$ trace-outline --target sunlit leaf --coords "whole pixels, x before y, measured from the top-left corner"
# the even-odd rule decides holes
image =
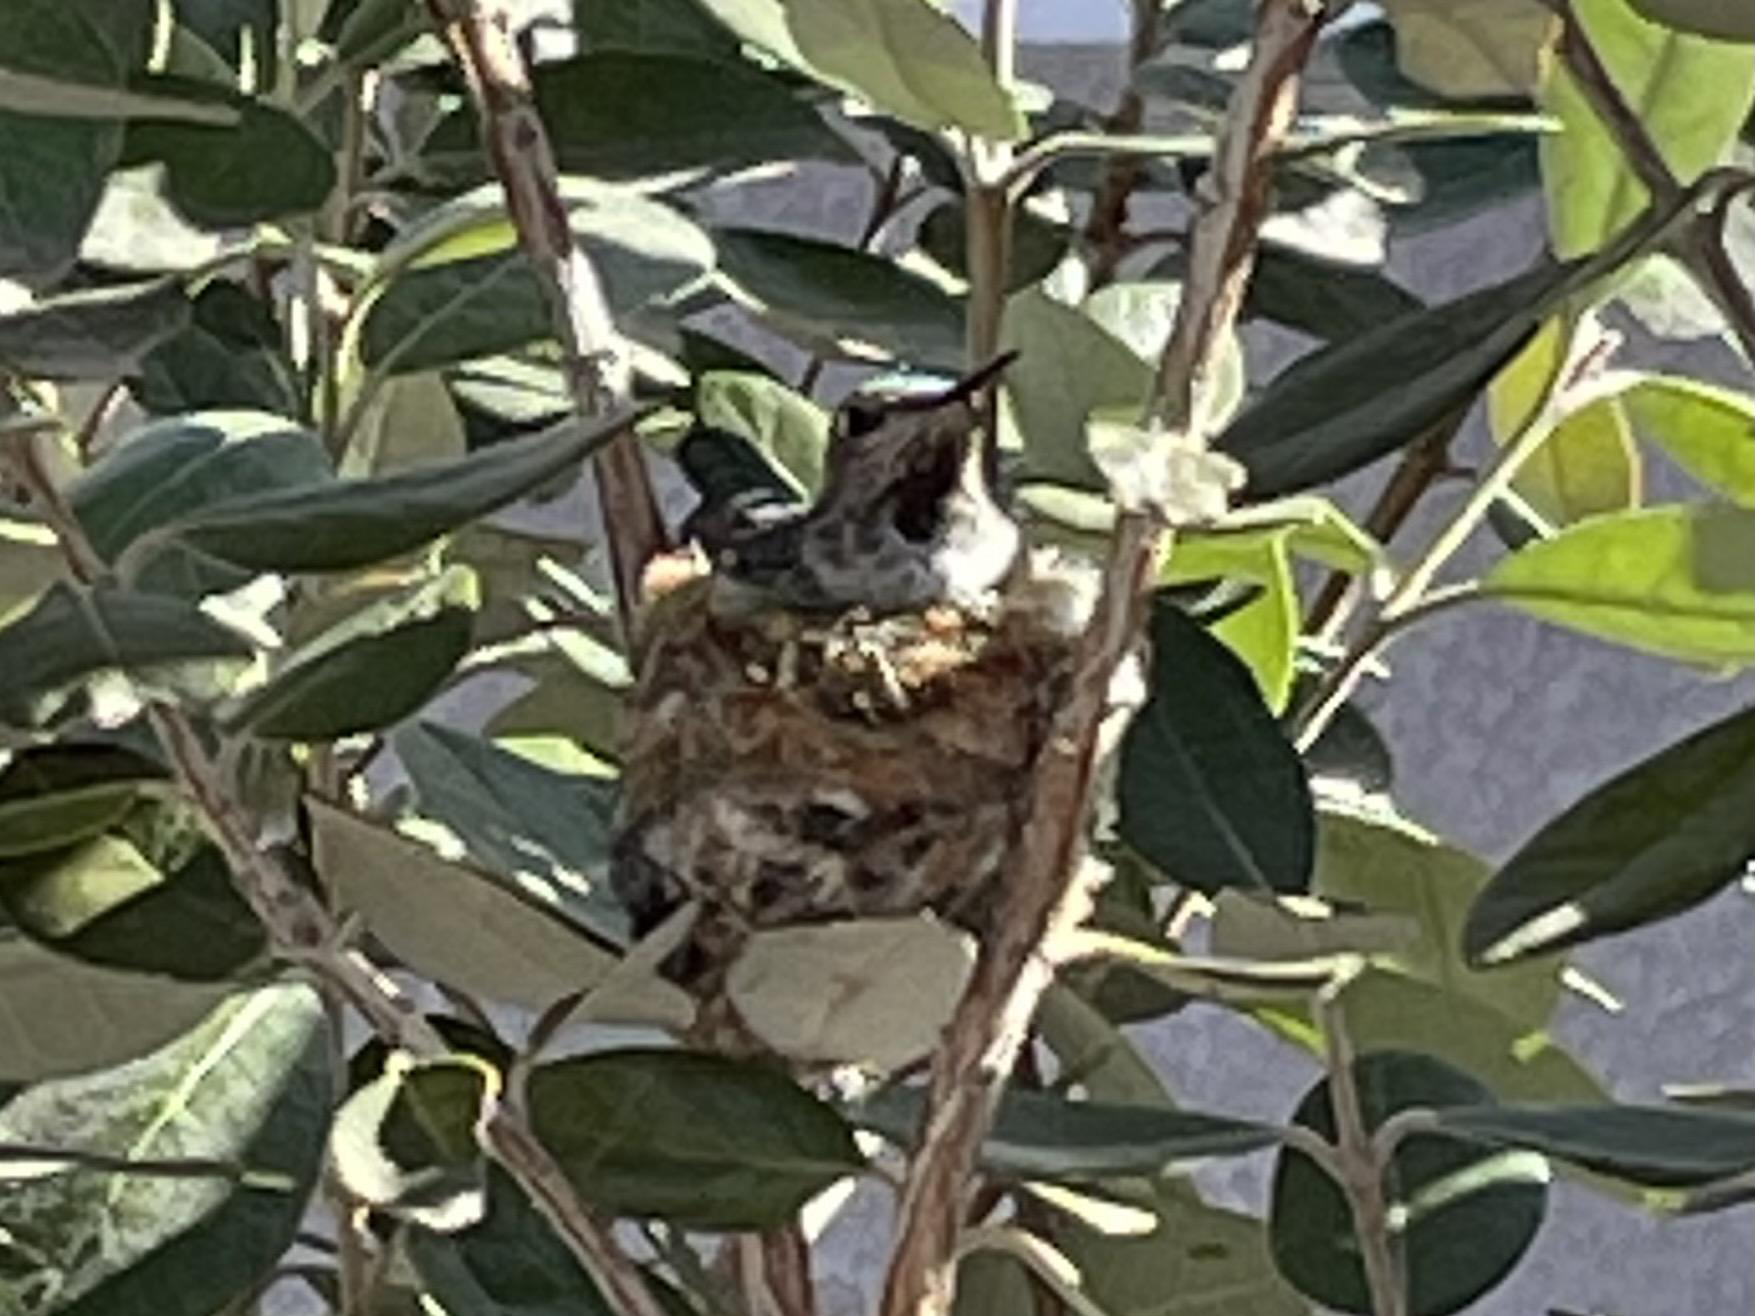
[[[1549,539],[1532,543],[1499,561],[1481,580],[1484,594],[1542,619],[1631,648],[1684,661],[1721,666],[1746,666],[1755,661],[1755,511],[1724,505],[1669,505],[1590,518]]]
[[[37,1085],[0,1110],[0,1141],[79,1149],[147,1160],[198,1158],[239,1163],[244,1178],[135,1176],[80,1172],[9,1184],[0,1198],[0,1218],[16,1261],[0,1284],[5,1300],[21,1309],[63,1316],[98,1316],[148,1310],[172,1316],[208,1316],[261,1280],[292,1243],[318,1173],[333,1083],[321,1001],[309,987],[285,984],[229,999],[186,1035],[144,1058],[102,1073]],[[104,1247],[91,1246],[94,1230],[103,1236]]]
[[[1654,376],[1640,380],[1625,393],[1623,403],[1639,437],[1657,445],[1696,479],[1745,507],[1755,507],[1755,399],[1711,384],[1679,376]]]

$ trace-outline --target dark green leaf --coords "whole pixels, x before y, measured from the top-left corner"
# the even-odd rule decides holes
[[[794,95],[783,81],[750,65],[682,54],[607,49],[537,66],[534,76],[535,95],[562,170],[609,180],[640,179],[686,169],[732,170],[773,161],[803,158],[846,159],[849,150],[815,110]],[[447,166],[454,159],[476,166],[482,151],[475,111],[465,106],[439,125],[423,149],[423,157]]]
[[[1755,510],[1721,504],[1674,504],[1593,517],[1550,538],[1533,542],[1497,562],[1481,581],[1482,593],[1542,619],[1647,653],[1718,667],[1744,667],[1755,661]]]
[[[78,1171],[8,1185],[0,1197],[0,1216],[15,1262],[0,1280],[0,1300],[15,1309],[64,1316],[209,1316],[259,1282],[292,1243],[318,1172],[332,1088],[322,1004],[307,986],[278,986],[228,1000],[187,1035],[142,1060],[103,1073],[38,1085],[15,1097],[0,1113],[0,1140],[149,1159],[205,1158],[240,1163],[247,1179],[130,1176]]]
[[[474,573],[465,567],[450,567],[435,579],[367,606],[287,655],[264,685],[246,695],[226,716],[227,726],[262,738],[319,741],[386,727],[417,711],[439,687],[468,650],[478,595]]]
[[[382,255],[377,279],[388,284],[370,303],[360,326],[360,360],[376,373],[406,373],[516,349],[553,336],[553,319],[545,295],[515,241],[498,186],[465,194],[425,217]],[[671,207],[632,191],[578,177],[562,182],[570,227],[595,265],[612,309],[624,313],[678,289],[714,264],[713,243],[703,231]]]
[[[447,1232],[474,1224],[482,1218],[484,1166],[474,1133],[488,1095],[489,1071],[485,1063],[472,1057],[449,1056],[432,1060],[395,1059],[382,1074],[351,1094],[338,1110],[329,1137],[329,1158],[337,1177],[350,1195],[377,1209]]]
[[[628,941],[627,916],[606,885],[613,784],[601,779],[557,773],[479,738],[423,721],[398,731],[394,743],[413,784],[423,813],[453,830],[477,862],[510,879],[597,939],[620,945]]]
[[[1122,743],[1118,792],[1121,837],[1172,879],[1205,892],[1236,885],[1291,894],[1308,888],[1314,849],[1314,815],[1303,766],[1264,705],[1250,673],[1225,647],[1172,606],[1161,602],[1152,613],[1150,695]]]
[[[255,69],[259,86],[273,86],[276,74],[278,0],[178,0],[175,10],[177,22],[225,60],[232,69],[243,69],[249,62]]]
[[[150,687],[202,699],[216,696],[253,653],[251,645],[236,632],[212,620],[192,604],[171,597],[139,594],[114,586],[99,586],[82,592],[59,582],[48,590],[29,611],[0,630],[0,723],[37,726],[52,718],[79,684],[102,673],[121,671]]]
[[[1560,286],[1568,271],[1544,267],[1436,307],[1406,315],[1306,356],[1282,375],[1219,436],[1218,447],[1241,460],[1249,471],[1249,494],[1262,498],[1323,484],[1396,450],[1467,402],[1522,345],[1544,317],[1545,300]],[[1394,380],[1397,387],[1385,391],[1383,381]]]
[[[1693,1187],[1755,1170],[1755,1116],[1745,1113],[1663,1105],[1618,1105],[1584,1106],[1521,1105],[1517,1106],[1466,1106],[1439,1111],[1439,1124],[1448,1131],[1500,1146],[1530,1149],[1612,1177],[1653,1188]]]
[[[233,885],[228,866],[187,806],[169,800],[140,800],[105,831],[63,848],[0,862],[0,905],[22,931],[57,951],[91,964],[194,981],[233,978],[262,957],[265,947],[264,930]]]
[[[303,123],[282,109],[249,98],[221,93],[208,84],[162,76],[136,81],[136,87],[232,107],[240,117],[236,125],[224,126],[182,122],[139,120],[129,123],[124,146],[124,164],[160,162],[166,167],[166,195],[194,224],[218,227],[239,226],[316,210],[325,201],[336,179],[333,156]]]
[[[151,571],[153,551],[188,550],[231,565],[255,571],[313,572],[347,570],[399,556],[469,521],[501,507],[579,463],[589,453],[629,425],[633,415],[624,411],[586,425],[570,422],[448,462],[435,463],[371,479],[342,481],[230,499],[152,532],[133,545],[129,554],[136,572]]]
[[[611,49],[684,54],[734,61],[742,59],[737,38],[695,0],[626,0],[610,6],[584,0],[574,4],[574,24],[583,45],[590,50]]]
[[[721,270],[779,325],[839,341],[873,346],[896,358],[918,366],[955,371],[963,368],[963,311],[961,302],[924,278],[904,270],[882,257],[813,239],[748,228],[716,229]]]
[[[452,1316],[616,1316],[601,1294],[523,1191],[500,1170],[490,1167],[486,1183],[486,1210],[481,1222],[457,1233],[444,1233],[417,1227],[406,1232],[403,1245],[425,1291]]]
[[[121,154],[123,135],[120,121],[49,117],[0,109],[0,278],[17,279],[33,287],[51,286],[73,264],[88,224],[102,195],[105,179]],[[0,78],[9,70],[70,80],[92,88],[119,88],[145,59],[155,11],[151,0],[12,0],[0,10]]]
[[[181,284],[172,278],[54,295],[25,308],[0,315],[0,366],[25,376],[65,379],[111,379],[137,371],[144,356],[160,343],[180,332],[188,321],[189,304]]]
[[[532,1127],[582,1197],[613,1214],[652,1217],[707,1230],[757,1230],[791,1218],[809,1197],[865,1166],[849,1128],[833,1110],[794,1084],[782,1071],[754,1063],[685,1051],[629,1049],[539,1065],[530,1075],[529,1102]]]
[[[1013,1178],[1079,1181],[1118,1175],[1157,1176],[1178,1162],[1207,1157],[1244,1154],[1274,1144],[1277,1132],[1265,1126],[1219,1117],[1150,1106],[1074,1101],[1048,1093],[1014,1090],[1002,1096],[995,1121],[981,1148],[981,1164],[991,1172]],[[924,1103],[923,1089],[893,1087],[847,1110],[853,1123],[878,1132],[907,1148],[913,1145]]]
[[[1546,1211],[1548,1169],[1539,1157],[1498,1154],[1454,1137],[1417,1133],[1398,1144],[1385,1184],[1392,1214],[1405,1208],[1409,1217],[1399,1231],[1411,1316],[1445,1316],[1470,1304],[1500,1283],[1526,1252]],[[1369,1313],[1372,1309],[1349,1204],[1341,1187],[1301,1151],[1283,1149],[1274,1176],[1269,1226],[1275,1264],[1286,1278],[1311,1299],[1342,1312]],[[1487,1106],[1491,1097],[1472,1078],[1426,1055],[1386,1051],[1360,1055],[1353,1067],[1365,1127],[1372,1131],[1397,1110],[1463,1104]],[[1336,1135],[1329,1082],[1318,1082],[1300,1103],[1294,1121],[1331,1140]]]
[[[158,765],[116,745],[67,743],[32,747],[17,751],[0,772],[0,874],[4,873],[4,860],[64,847],[96,835],[123,817],[135,800],[142,783],[164,777],[164,770]]]
[[[1493,878],[1475,901],[1462,934],[1462,949],[1476,963],[1498,963],[1643,925],[1700,903],[1737,877],[1755,854],[1755,732],[1755,710],[1744,710],[1675,744],[1603,784],[1544,826]]]
[[[1755,43],[1755,14],[1739,0],[1630,0],[1633,9],[1647,19],[1681,31],[1728,42]]]
[[[1052,272],[1065,254],[1071,235],[1065,227],[1052,224],[1027,209],[1019,208],[1012,213],[1011,247],[1005,287],[1010,293],[1035,284]],[[967,213],[963,201],[952,199],[934,209],[921,224],[916,238],[923,250],[958,278],[967,279],[966,238]]]
[[[1322,261],[1294,248],[1265,243],[1258,252],[1244,307],[1246,316],[1265,318],[1332,342],[1372,331],[1387,322],[1424,310],[1423,301],[1378,271]]]
[[[68,492],[75,514],[100,557],[111,563],[140,535],[230,498],[326,482],[331,474],[328,459],[318,437],[279,416],[250,411],[215,411],[184,414],[152,422],[124,436],[123,441],[74,483]]]
[[[296,374],[282,347],[279,328],[266,305],[232,282],[217,281],[204,288],[195,298],[192,322],[173,338],[159,344],[143,359],[139,377],[130,384],[130,393],[141,407],[154,414],[183,413],[208,409],[240,408],[296,417],[300,410]]]

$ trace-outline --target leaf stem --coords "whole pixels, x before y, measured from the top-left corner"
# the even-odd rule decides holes
[[[505,195],[508,214],[549,302],[561,351],[562,366],[576,414],[585,418],[599,416],[629,401],[633,372],[628,346],[617,334],[598,273],[572,233],[547,132],[535,104],[528,72],[514,37],[512,10],[507,0],[426,0],[426,10],[467,82],[479,118],[486,150]],[[630,429],[597,451],[591,459],[624,638],[631,638],[644,568],[669,543],[638,442]]]
[[[1340,982],[1323,989],[1317,996],[1317,1009],[1326,1047],[1330,1102],[1336,1130],[1333,1161],[1351,1210],[1374,1316],[1407,1316],[1407,1289],[1402,1260],[1390,1227],[1384,1180],[1387,1166],[1366,1124],[1356,1080],[1355,1057],[1338,998],[1346,983]]]

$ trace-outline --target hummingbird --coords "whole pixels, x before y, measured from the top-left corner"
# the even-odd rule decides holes
[[[631,653],[636,680],[623,706],[622,781],[611,859],[611,884],[643,936],[691,898],[701,906],[691,933],[664,963],[664,974],[710,1002],[747,934],[765,928],[849,918],[931,913],[976,924],[1019,832],[1033,765],[1070,678],[1073,635],[1023,550],[1023,534],[995,491],[996,452],[982,397],[1012,358],[1004,356],[938,392],[904,397],[857,395],[833,413],[820,490],[807,504],[742,441],[699,429],[680,445],[677,457],[704,497],[684,527],[701,545],[710,570],[651,601]]]
[[[685,528],[708,553],[723,605],[779,608],[803,614],[841,613],[858,608],[874,618],[937,606],[976,607],[1001,583],[1018,558],[1023,535],[998,500],[994,487],[998,452],[991,433],[980,424],[984,393],[1016,356],[1007,352],[940,392],[886,398],[857,394],[834,413],[821,490],[811,504],[803,505],[746,445],[742,456],[725,446],[725,437],[697,429],[678,447],[679,461],[705,497]]]

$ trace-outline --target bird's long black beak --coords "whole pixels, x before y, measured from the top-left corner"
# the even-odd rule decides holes
[[[959,401],[967,401],[977,397],[999,377],[1020,355],[1016,350],[1007,350],[973,371],[942,392],[896,400],[888,405],[887,410],[898,412],[922,412],[931,411]]]

